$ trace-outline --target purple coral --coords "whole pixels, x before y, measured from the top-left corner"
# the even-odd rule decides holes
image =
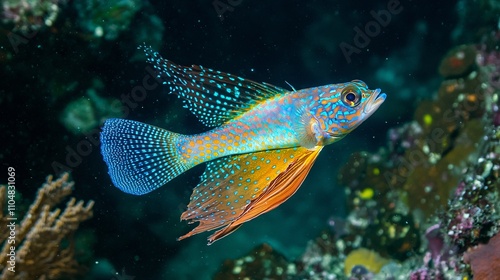
[[[444,246],[444,241],[441,234],[440,233],[440,224],[435,224],[427,229],[425,233],[425,236],[428,241],[428,247],[430,254],[431,259],[435,261],[435,262],[439,262],[440,261]],[[428,260],[424,260],[425,263],[427,263],[431,260],[429,258]]]
[[[410,280],[428,280],[432,279],[432,275],[429,272],[427,268],[421,268],[415,271],[410,274]]]
[[[415,280],[448,279],[445,275],[449,272],[455,273],[459,271],[456,255],[457,249],[452,245],[446,242],[442,232],[441,224],[435,224],[426,229],[425,236],[428,241],[427,251],[423,258],[424,266],[410,273],[410,279]]]
[[[470,208],[466,208],[460,209],[455,213],[455,217],[451,222],[451,227],[448,233],[453,242],[458,242],[464,234],[470,234],[474,227],[475,216],[479,215],[482,210],[475,206],[471,206]]]
[[[423,131],[419,124],[416,122],[410,122],[398,127],[390,129],[388,133],[389,145],[389,150],[391,154],[400,155],[404,153],[407,150],[415,146],[416,145],[416,141],[421,135]]]

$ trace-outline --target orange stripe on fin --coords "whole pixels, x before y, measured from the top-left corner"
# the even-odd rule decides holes
[[[209,162],[199,184],[193,191],[188,208],[181,216],[181,220],[186,220],[190,223],[199,222],[198,226],[185,235],[180,237],[179,240],[186,238],[199,233],[225,227],[224,236],[233,231],[238,227],[235,223],[237,220],[239,225],[248,220],[249,211],[257,206],[265,200],[262,196],[272,198],[272,203],[277,205],[272,208],[258,212],[261,214],[269,211],[280,204],[293,194],[303,180],[283,199],[276,199],[280,196],[275,192],[284,187],[273,185],[286,178],[285,174],[287,170],[292,170],[301,166],[294,167],[293,163],[297,161],[307,161],[305,155],[315,154],[320,151],[311,151],[304,148],[290,148],[288,149],[264,151],[260,152],[231,156]],[[311,166],[303,175],[304,179]],[[258,216],[253,214],[252,218]],[[314,160],[310,160],[311,165]]]
[[[286,170],[278,175],[261,195],[250,203],[239,217],[224,228],[216,232],[209,237],[209,245],[233,232],[244,223],[258,216],[268,212],[274,209],[283,203],[294,194],[303,183],[322,148],[323,147],[317,147],[313,150],[309,150],[304,148],[300,148],[296,151],[297,155],[295,160],[288,166]]]

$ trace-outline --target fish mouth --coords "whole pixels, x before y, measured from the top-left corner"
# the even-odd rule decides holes
[[[367,101],[363,111],[367,116],[369,116],[375,112],[385,100],[387,96],[384,92],[383,94],[380,89],[375,89]]]

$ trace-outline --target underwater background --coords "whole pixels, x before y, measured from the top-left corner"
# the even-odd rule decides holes
[[[88,0],[74,1],[2,0],[0,36],[0,106],[2,139],[0,183],[15,185],[15,195],[11,197],[8,186],[0,189],[1,229],[9,228],[9,217],[17,217],[16,226],[0,235],[2,242],[0,259],[1,279],[500,279],[500,221],[500,110],[500,2],[492,0],[426,1],[393,0],[361,1],[283,1],[256,2],[239,0],[191,1]],[[201,65],[260,82],[299,89],[360,79],[371,88],[380,88],[389,96],[376,113],[343,140],[325,147],[299,191],[279,208],[248,223],[229,236],[207,247],[206,232],[179,242],[175,239],[193,228],[179,219],[205,166],[191,169],[160,189],[142,197],[125,194],[113,186],[99,150],[99,130],[106,119],[116,117],[139,121],[180,133],[193,134],[207,130],[167,88],[157,84],[146,89],[143,82],[152,75],[143,52],[136,47],[149,44],[164,57],[181,65]],[[9,235],[16,240],[14,251],[10,248]]]

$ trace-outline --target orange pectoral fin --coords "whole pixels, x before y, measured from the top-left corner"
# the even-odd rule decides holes
[[[306,178],[322,147],[317,147],[312,150],[304,148],[300,148],[293,152],[296,156],[294,161],[289,164],[285,171],[281,173],[274,179],[260,196],[250,202],[239,217],[220,230],[211,235],[208,240],[210,244],[224,237],[233,232],[244,223],[258,216],[274,209],[291,197],[298,189]]]

